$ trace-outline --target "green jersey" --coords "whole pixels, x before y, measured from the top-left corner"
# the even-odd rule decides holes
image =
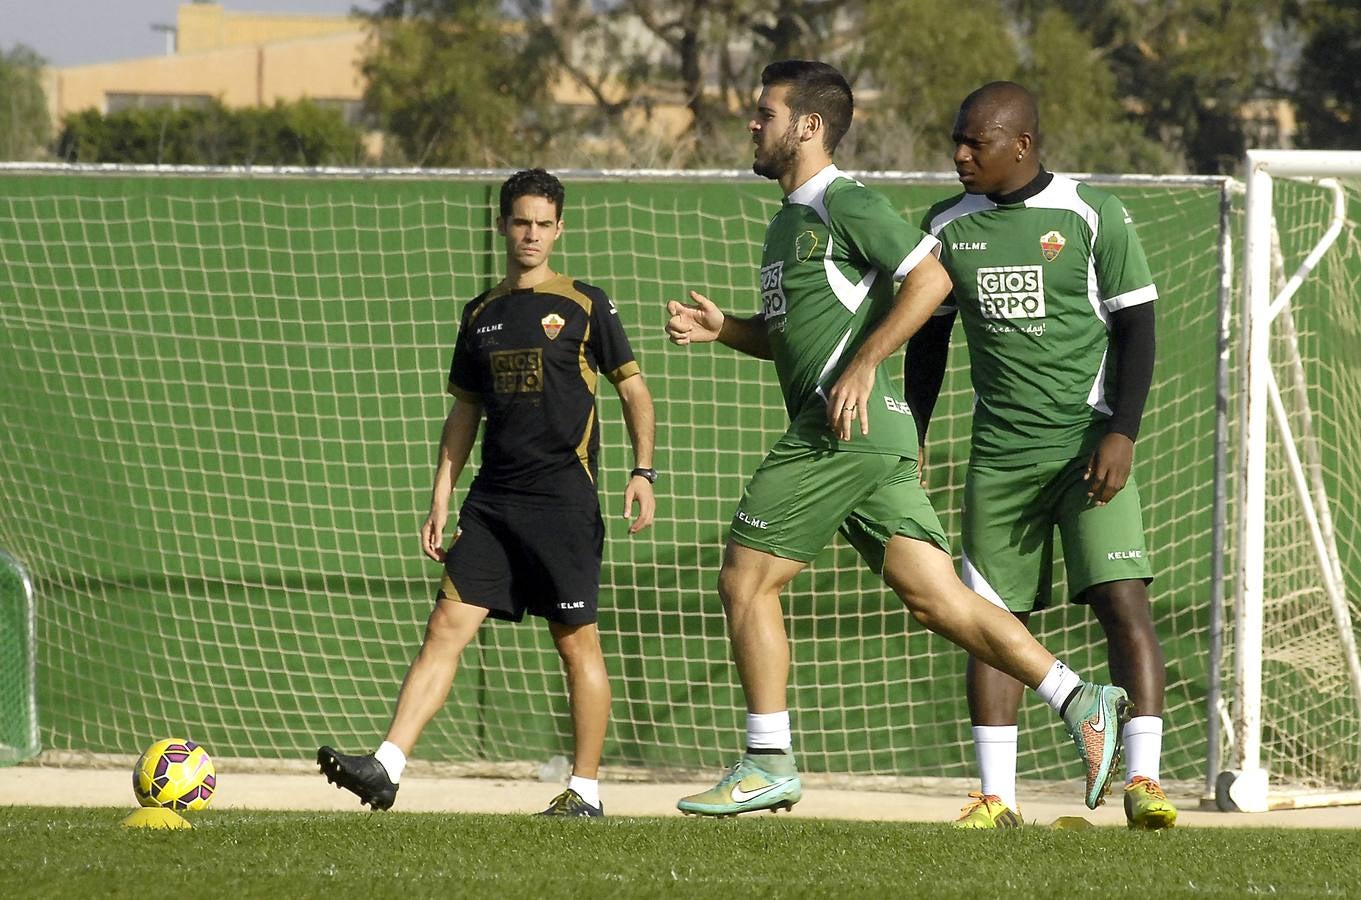
[[[843,443],[834,436],[826,419],[826,395],[868,335],[893,307],[896,280],[901,279],[928,254],[938,251],[938,241],[905,221],[884,198],[829,165],[788,195],[767,228],[760,273],[763,314],[784,399],[791,422],[788,437],[810,447],[882,453],[915,459],[917,439],[910,410],[882,364],[879,368],[869,403],[869,436],[861,436],[857,422],[852,425],[852,440]]]
[[[1066,177],[1053,176],[1047,185],[1016,203],[997,204],[983,195],[964,194],[934,205],[923,225],[942,242],[941,258],[955,287],[938,314],[957,308],[965,329],[976,401],[972,432],[972,457],[980,462],[1024,464],[1068,458],[1093,447],[1105,433],[1115,388],[1113,363],[1109,358],[1109,316],[1115,311],[1155,300],[1158,295],[1131,219],[1119,199]]]

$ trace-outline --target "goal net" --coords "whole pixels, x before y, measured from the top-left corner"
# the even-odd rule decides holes
[[[500,173],[272,173],[48,169],[0,171],[0,319],[9,347],[0,357],[0,409],[9,435],[0,457],[0,543],[28,566],[36,583],[40,732],[45,749],[133,755],[157,737],[189,737],[222,757],[305,760],[322,741],[357,752],[375,747],[429,611],[439,572],[417,550],[442,416],[447,367],[462,304],[500,276],[501,248],[492,230]],[[694,287],[736,312],[756,311],[760,237],[779,200],[776,188],[747,174],[570,176],[559,269],[604,287],[617,303],[658,406],[658,523],[630,539],[619,516],[630,457],[617,399],[602,391],[601,497],[608,524],[600,622],[615,694],[606,763],[654,772],[720,766],[740,747],[744,711],[714,585],[727,523],[747,477],[786,424],[772,368],[720,348],[672,349],[663,336],[663,303]],[[1215,442],[1227,185],[1221,179],[1097,179],[1129,206],[1161,290],[1158,373],[1137,455],[1156,576],[1156,617],[1169,664],[1165,777],[1197,781],[1204,775],[1211,619],[1221,593],[1214,582]],[[871,776],[970,777],[975,767],[963,691],[964,654],[912,623],[898,602],[838,539],[785,594],[793,654],[791,705],[801,765],[806,771]],[[563,679],[545,628],[489,623],[466,653],[449,703],[427,731],[416,754],[427,761],[541,762],[571,746]],[[948,534],[956,535],[971,408],[963,348],[957,344],[932,432],[928,479]],[[1066,737],[1048,709],[1028,697],[1022,716],[1021,777],[1057,781],[1081,776]],[[1091,615],[1065,604],[1034,619],[1044,643],[1082,672],[1105,676],[1105,644]],[[863,176],[914,221],[958,186],[942,176]]]
[[[1227,770],[1217,786],[1220,806],[1250,810],[1340,802],[1361,803],[1361,668],[1356,647],[1361,620],[1360,493],[1351,469],[1361,427],[1361,153],[1253,151],[1248,154],[1242,342],[1238,440],[1234,463],[1238,508],[1233,603],[1225,660],[1230,682],[1214,695],[1225,726],[1212,752],[1224,751]]]

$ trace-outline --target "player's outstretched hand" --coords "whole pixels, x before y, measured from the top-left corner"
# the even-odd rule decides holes
[[[655,513],[655,498],[652,484],[643,476],[631,476],[626,489],[623,518],[629,519],[636,501],[638,508],[638,516],[629,524],[629,534],[635,534],[649,527],[653,521]]]
[[[442,533],[447,520],[447,512],[432,510],[423,524],[420,531],[421,547],[426,556],[438,562],[443,562],[446,554],[442,544]]]
[[[868,401],[873,387],[875,373],[873,367],[860,366],[853,360],[827,394],[827,420],[834,434],[842,441],[850,441],[852,433],[852,423],[859,420],[861,436],[869,435]]]
[[[688,292],[693,304],[685,304],[674,300],[667,302],[667,310],[670,317],[666,325],[666,332],[672,343],[683,346],[691,343],[710,342],[717,340],[725,318],[723,313],[705,296],[692,290]]]
[[[1134,443],[1128,436],[1112,432],[1104,437],[1091,457],[1084,475],[1088,488],[1088,495],[1097,506],[1104,505],[1114,498],[1127,482],[1132,467]]]

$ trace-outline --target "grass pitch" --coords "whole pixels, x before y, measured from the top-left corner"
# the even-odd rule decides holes
[[[1068,832],[1036,827],[993,833],[959,833],[947,825],[828,821],[759,815],[730,820],[615,818],[602,821],[538,819],[526,816],[208,811],[189,815],[194,830],[160,831],[119,827],[128,810],[9,807],[0,811],[0,883],[7,898],[135,896],[252,897],[591,897],[944,897],[1141,897],[1198,896],[1355,897],[1361,889],[1361,838],[1351,830],[1183,829],[1152,835],[1110,828]]]

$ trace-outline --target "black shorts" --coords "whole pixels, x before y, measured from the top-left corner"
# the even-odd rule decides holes
[[[598,501],[535,502],[469,494],[460,510],[457,529],[445,559],[446,582],[437,598],[445,596],[450,584],[463,602],[488,609],[490,617],[521,622],[526,612],[559,623],[573,625],[597,622],[604,528]]]

